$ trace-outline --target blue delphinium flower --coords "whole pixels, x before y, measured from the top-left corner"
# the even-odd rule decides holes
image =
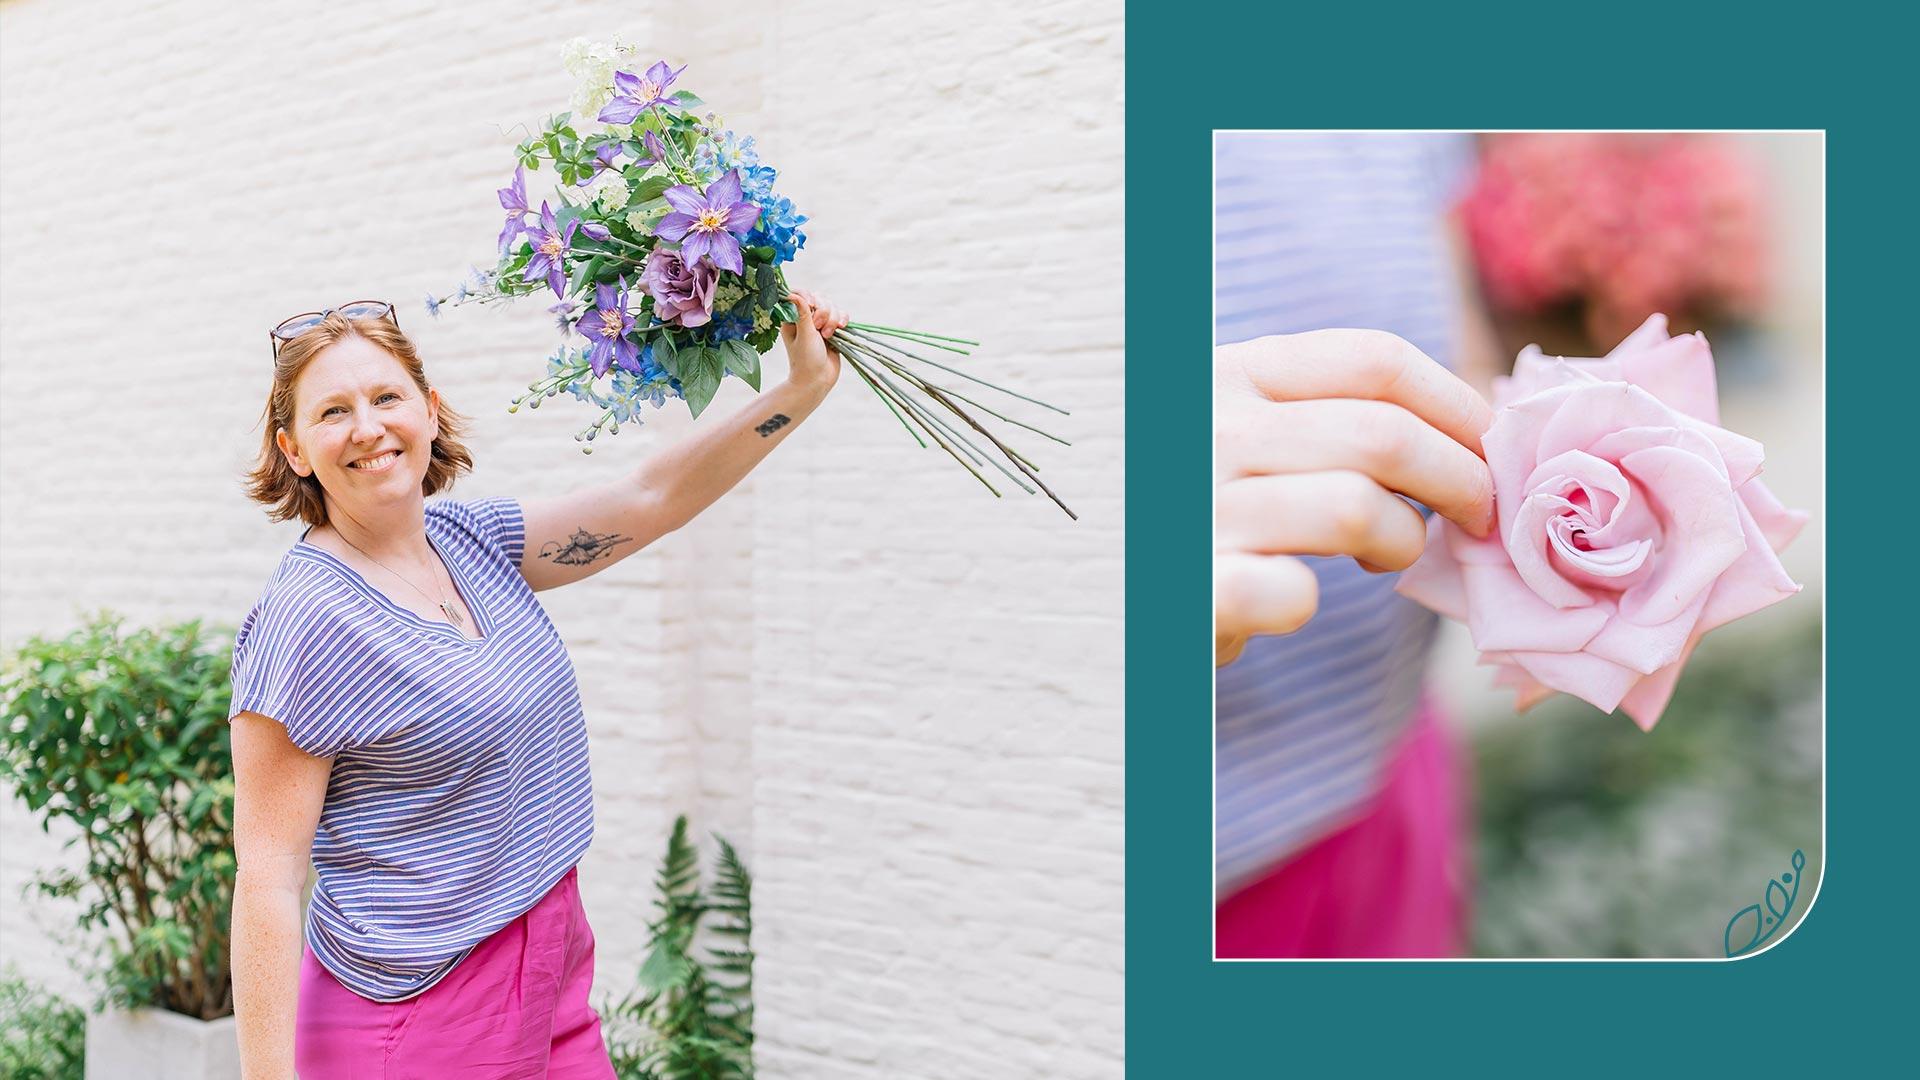
[[[578,363],[579,351],[562,346],[548,358],[548,367],[547,376],[551,378]],[[591,394],[592,376],[588,374],[565,385],[563,389],[571,393],[576,400],[582,402],[589,402],[593,400]]]
[[[726,131],[717,138],[701,140],[695,151],[694,163],[696,168],[703,172],[719,172],[732,169],[746,170],[760,166],[753,136],[740,137],[731,131]]]
[[[724,313],[716,317],[711,324],[713,341],[742,340],[752,331],[752,320],[750,314],[743,314],[737,310]]]
[[[749,246],[764,246],[773,248],[777,262],[791,262],[807,238],[798,227],[809,219],[806,215],[796,213],[792,201],[784,196],[776,196],[762,204],[762,212],[754,228],[747,236],[745,242]]]
[[[777,176],[777,171],[772,167],[755,163],[741,167],[743,190],[750,200],[763,205],[773,199],[773,184]]]

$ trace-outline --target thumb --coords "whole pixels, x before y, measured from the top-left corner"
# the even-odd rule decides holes
[[[795,305],[797,313],[796,321],[782,328],[783,334],[804,335],[819,337],[819,331],[815,324],[815,311],[805,293],[795,292],[788,296],[788,300]],[[792,341],[794,337],[789,337],[785,340]]]

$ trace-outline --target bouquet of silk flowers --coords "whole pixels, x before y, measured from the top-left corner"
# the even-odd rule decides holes
[[[806,216],[776,190],[777,171],[760,160],[753,137],[731,132],[692,92],[674,87],[683,71],[661,61],[642,67],[632,46],[575,41],[566,48],[566,66],[580,82],[571,106],[516,147],[517,168],[498,196],[506,215],[493,268],[478,268],[448,296],[428,296],[427,307],[436,317],[443,306],[504,301],[549,293],[563,342],[546,360],[546,372],[509,405],[512,412],[565,392],[599,412],[575,438],[588,454],[597,435],[640,421],[641,408],[680,398],[697,419],[729,375],[759,390],[762,354],[772,348],[781,326],[798,318],[783,271],[804,245]],[[826,342],[923,448],[937,445],[998,497],[992,470],[1030,495],[1041,491],[1071,517],[1078,518],[1036,475],[1039,466],[989,428],[982,415],[1068,446],[1065,440],[990,407],[953,384],[954,380],[1065,415],[1067,411],[997,385],[960,366],[978,341],[867,322],[849,322]],[[552,198],[530,203],[525,179],[546,162],[559,176]]]

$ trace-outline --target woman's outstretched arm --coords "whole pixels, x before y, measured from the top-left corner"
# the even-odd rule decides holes
[[[797,289],[791,297],[799,312],[798,322],[782,327],[781,338],[790,361],[788,379],[762,393],[732,415],[703,421],[684,439],[653,454],[624,480],[549,498],[522,501],[525,541],[520,570],[535,591],[582,580],[689,522],[739,482],[818,407],[837,380],[841,361],[825,342],[846,320],[844,313]]]

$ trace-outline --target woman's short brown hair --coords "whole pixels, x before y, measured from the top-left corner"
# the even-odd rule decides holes
[[[248,497],[268,506],[268,516],[275,522],[298,518],[309,525],[326,524],[327,516],[323,487],[314,475],[302,476],[293,470],[275,442],[278,429],[294,429],[294,386],[301,372],[321,352],[344,337],[357,336],[384,349],[399,360],[424,395],[430,391],[420,358],[411,341],[388,319],[349,319],[335,312],[318,325],[281,346],[274,364],[272,385],[263,411],[264,435],[259,460],[246,476]],[[442,401],[438,411],[438,435],[432,442],[430,460],[421,488],[424,497],[451,486],[458,474],[472,469],[472,457],[462,441],[467,421]]]

